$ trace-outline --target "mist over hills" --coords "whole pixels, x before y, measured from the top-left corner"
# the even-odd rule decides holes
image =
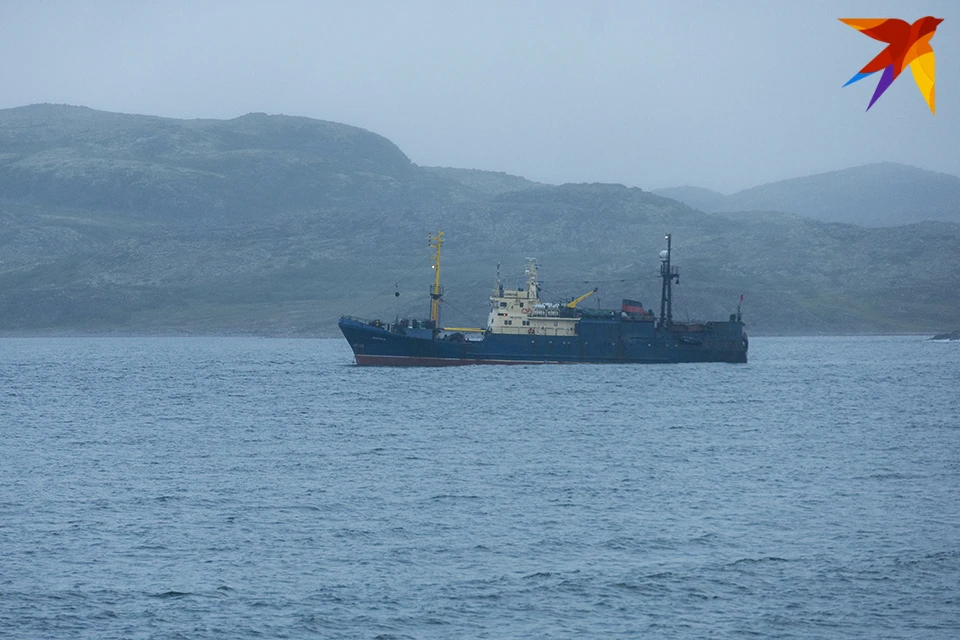
[[[544,185],[499,172],[416,166],[390,140],[356,127],[305,118],[251,114],[230,120],[182,120],[100,112],[80,107],[38,105],[0,111],[0,332],[225,333],[335,335],[338,315],[424,315],[430,278],[426,234],[444,229],[445,321],[450,324],[483,324],[498,262],[508,285],[521,277],[525,256],[538,256],[547,297],[569,299],[599,285],[591,304],[618,306],[621,297],[639,297],[650,304],[659,297],[658,258],[665,231],[674,233],[675,259],[682,273],[677,300],[677,317],[722,318],[733,311],[740,293],[746,294],[745,317],[750,330],[770,333],[935,331],[953,326],[960,301],[960,224],[928,221],[897,228],[864,228],[769,212],[708,214],[668,197],[616,184]]]
[[[890,162],[883,162],[765,184],[728,195],[697,187],[676,187],[655,190],[658,194],[673,198],[706,212],[755,211],[776,211],[800,214],[818,220],[868,226],[895,226],[926,221],[940,221],[960,223],[960,177]]]

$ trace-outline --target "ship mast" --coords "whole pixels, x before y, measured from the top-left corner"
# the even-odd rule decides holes
[[[672,324],[672,283],[675,279],[679,285],[679,268],[671,266],[671,234],[666,234],[665,238],[667,241],[667,249],[660,252],[662,286],[660,319],[661,325],[668,327]]]
[[[430,318],[433,322],[435,327],[439,327],[439,304],[442,292],[440,281],[441,247],[443,243],[443,232],[438,230],[436,236],[429,236],[429,246],[436,251],[433,255],[433,268],[435,271],[435,281],[431,289],[431,307]]]

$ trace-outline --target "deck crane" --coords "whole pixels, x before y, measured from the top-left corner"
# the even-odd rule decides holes
[[[595,287],[594,289],[578,297],[565,305],[566,308],[573,309],[577,307],[578,303],[597,292],[598,288]]]

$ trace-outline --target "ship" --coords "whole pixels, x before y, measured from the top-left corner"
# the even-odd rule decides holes
[[[541,301],[537,262],[530,259],[524,288],[504,289],[498,274],[494,290],[489,297],[490,308],[486,327],[440,327],[440,306],[443,291],[440,282],[440,263],[443,231],[429,237],[435,275],[430,291],[430,317],[425,319],[396,319],[391,322],[342,315],[338,324],[353,352],[357,365],[388,366],[441,366],[487,364],[634,363],[746,363],[749,344],[741,314],[742,294],[734,312],[724,321],[680,322],[673,320],[672,303],[673,284],[679,282],[679,268],[671,263],[671,234],[665,235],[666,247],[659,255],[661,284],[660,313],[645,309],[639,301],[624,299],[619,309],[595,309],[578,306],[597,289],[566,303]]]

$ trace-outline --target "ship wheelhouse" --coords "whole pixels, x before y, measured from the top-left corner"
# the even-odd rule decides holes
[[[546,336],[576,336],[579,319],[571,310],[560,305],[540,302],[536,262],[531,260],[526,271],[527,277],[526,289],[504,289],[498,280],[496,287],[489,299],[491,304],[487,327],[487,332],[497,334],[537,335]]]

